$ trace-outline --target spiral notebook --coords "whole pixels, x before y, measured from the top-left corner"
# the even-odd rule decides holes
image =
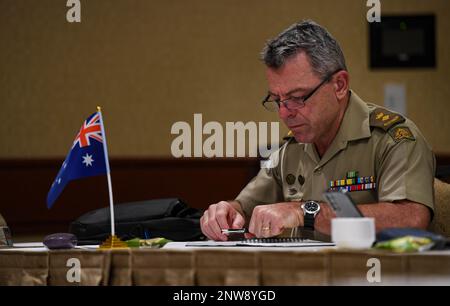
[[[300,238],[253,238],[239,241],[211,241],[213,240],[203,241],[187,242],[186,245],[188,247],[229,247],[277,247],[313,247],[332,246],[336,245],[334,243],[308,239]]]

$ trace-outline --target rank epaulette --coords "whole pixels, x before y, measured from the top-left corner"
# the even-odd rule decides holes
[[[389,111],[383,108],[377,108],[371,112],[369,121],[370,125],[371,126],[380,128],[384,130],[385,131],[387,131],[394,126],[405,121],[405,119],[402,115],[395,113]]]

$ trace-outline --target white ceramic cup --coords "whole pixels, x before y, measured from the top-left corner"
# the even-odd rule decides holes
[[[331,220],[332,237],[332,241],[340,248],[361,249],[370,248],[375,240],[375,223],[373,218],[367,218],[335,218]]]

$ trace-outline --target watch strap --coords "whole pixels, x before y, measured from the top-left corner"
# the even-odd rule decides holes
[[[314,223],[315,219],[314,215],[307,213],[304,216],[304,228],[313,230],[314,228]]]

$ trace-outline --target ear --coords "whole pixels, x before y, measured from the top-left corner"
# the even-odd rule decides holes
[[[347,94],[349,90],[349,75],[347,71],[343,70],[338,72],[337,72],[334,77],[335,81],[334,83],[335,93],[338,100],[342,100]]]

